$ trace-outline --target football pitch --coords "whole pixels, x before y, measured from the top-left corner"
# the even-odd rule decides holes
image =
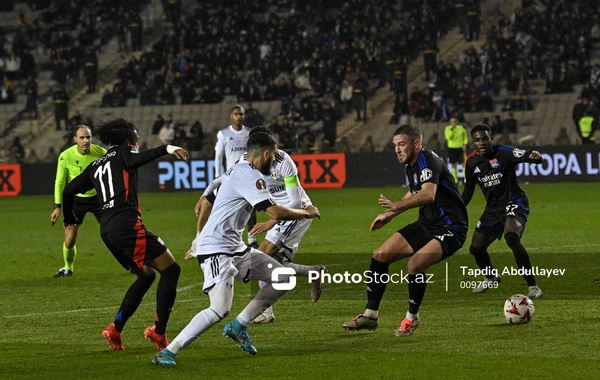
[[[162,378],[185,379],[288,378],[325,379],[389,379],[552,378],[597,379],[600,372],[600,237],[600,183],[523,185],[530,198],[531,213],[523,241],[535,268],[551,271],[549,276],[536,276],[545,297],[534,301],[536,311],[529,325],[509,325],[503,317],[503,301],[512,294],[528,292],[522,276],[505,274],[499,287],[482,294],[472,294],[469,282],[476,279],[464,271],[477,268],[468,250],[473,230],[484,204],[479,189],[469,206],[470,228],[467,241],[461,250],[429,271],[432,276],[420,313],[422,323],[412,336],[397,337],[393,334],[408,307],[406,283],[389,284],[380,309],[379,328],[375,331],[345,332],[340,325],[365,309],[367,286],[363,283],[335,283],[344,273],[361,274],[368,268],[372,251],[400,227],[417,219],[416,209],[399,216],[381,230],[369,233],[370,222],[383,210],[376,202],[380,193],[396,201],[404,195],[406,188],[319,190],[307,191],[323,217],[315,221],[301,244],[296,263],[327,265],[333,282],[325,285],[321,300],[313,304],[309,299],[310,286],[300,277],[297,286],[275,304],[275,323],[249,327],[249,333],[259,353],[253,357],[244,353],[228,338],[222,337],[222,327],[244,307],[257,285],[236,283],[234,303],[231,314],[178,354],[176,367],[159,367],[151,364],[155,346],[144,339],[143,330],[153,322],[157,279],[138,310],[126,325],[123,335],[124,352],[110,351],[100,332],[111,322],[134,276],[123,270],[101,242],[98,223],[88,214],[77,241],[78,253],[73,277],[56,279],[52,276],[62,265],[62,226],[50,226],[53,196],[1,198],[0,304],[1,342],[0,376],[7,379],[145,379]],[[140,194],[143,221],[152,232],[162,237],[182,267],[177,299],[168,328],[168,336],[173,339],[196,313],[210,305],[202,291],[203,276],[196,261],[182,260],[195,235],[194,206],[199,193]],[[495,267],[501,270],[515,268],[514,258],[504,241],[495,242],[489,249]],[[390,273],[407,273],[405,260],[390,266]]]

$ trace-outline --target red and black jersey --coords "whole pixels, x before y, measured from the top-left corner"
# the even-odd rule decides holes
[[[84,172],[67,185],[63,192],[64,219],[66,224],[75,224],[72,208],[74,195],[95,188],[102,205],[100,223],[102,232],[117,230],[137,229],[142,227],[140,207],[138,201],[138,168],[167,154],[166,145],[138,153],[137,148],[126,145],[111,146],[105,155],[87,166]]]
[[[408,178],[410,190],[413,193],[421,192],[422,184],[429,182],[437,184],[437,188],[434,200],[434,202],[420,206],[419,213],[419,220],[428,225],[437,226],[447,226],[453,228],[457,227],[466,231],[468,223],[468,217],[466,208],[459,193],[453,177],[448,168],[440,157],[432,151],[422,150],[419,154],[416,162],[413,166],[407,165],[405,167],[406,174]]]
[[[532,152],[516,148],[511,146],[497,145],[493,145],[490,156],[484,156],[478,155],[476,150],[470,154],[466,163],[465,174],[466,182],[462,197],[465,204],[469,203],[472,197],[476,183],[480,187],[486,200],[486,210],[495,210],[504,209],[510,202],[515,203],[527,208],[529,204],[528,198],[525,192],[520,188],[516,173],[516,166],[521,163],[525,162],[536,163],[542,163],[544,159],[534,160],[529,158]]]

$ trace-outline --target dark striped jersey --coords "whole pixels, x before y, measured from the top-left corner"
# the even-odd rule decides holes
[[[141,212],[138,200],[138,171],[139,167],[167,154],[166,145],[138,153],[137,148],[126,145],[110,146],[105,155],[92,163],[82,173],[66,186],[63,195],[63,203],[65,224],[76,224],[72,211],[74,194],[83,193],[91,189],[95,188],[102,205],[101,218],[100,223],[102,232],[114,230],[128,230],[142,228]]]
[[[405,167],[406,174],[408,178],[410,190],[413,194],[421,191],[422,183],[433,183],[437,184],[437,188],[434,202],[420,206],[419,213],[419,220],[426,224],[437,226],[446,226],[450,227],[457,226],[467,228],[468,222],[467,210],[461,198],[453,177],[445,163],[435,152],[427,150],[422,150],[419,154],[416,162],[413,166],[407,165]]]
[[[518,181],[516,173],[516,166],[521,163],[525,162],[536,163],[542,163],[543,159],[535,160],[528,158],[533,151],[527,151],[510,146],[498,145],[493,145],[490,156],[480,156],[475,150],[470,154],[466,162],[465,175],[466,182],[462,197],[465,204],[469,203],[472,197],[476,183],[480,187],[486,200],[486,209],[491,210],[497,210],[504,209],[509,203],[513,202],[523,206],[528,206],[529,202],[527,195],[520,187]]]

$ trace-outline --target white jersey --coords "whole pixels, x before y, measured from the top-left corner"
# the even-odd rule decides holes
[[[264,210],[275,203],[268,190],[263,175],[248,162],[240,162],[228,171],[221,177],[222,181],[209,218],[199,237],[195,242],[195,256],[211,256],[217,254],[234,255],[243,253],[248,249],[241,238],[253,208]]]
[[[216,160],[222,159],[222,155],[225,154],[226,162],[226,170],[228,170],[235,165],[236,162],[241,158],[242,154],[246,152],[247,141],[248,141],[250,129],[244,126],[243,125],[241,131],[236,131],[231,125],[228,127],[220,130],[217,134],[217,141],[215,146],[216,156]],[[216,162],[216,176],[220,175],[221,162]]]
[[[275,155],[275,159],[270,176],[264,176],[270,193],[278,205],[286,205],[291,201],[286,187],[285,178],[293,177],[297,178],[298,174],[297,166],[296,165],[287,152],[278,149]],[[310,199],[298,182],[298,187],[300,191],[300,196],[302,204],[293,208],[304,208],[307,206],[312,204]],[[247,157],[247,153],[244,153],[241,159],[245,161]]]

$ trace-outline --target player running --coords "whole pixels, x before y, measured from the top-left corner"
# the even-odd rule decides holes
[[[480,269],[485,270],[487,274],[484,280],[472,289],[474,293],[484,293],[488,288],[496,286],[501,280],[501,276],[493,268],[487,248],[496,240],[503,236],[507,244],[513,253],[517,264],[527,274],[523,276],[528,286],[528,297],[532,299],[543,297],[543,292],[537,285],[534,277],[528,253],[522,244],[521,239],[529,216],[529,201],[527,195],[519,186],[515,170],[516,165],[525,162],[539,164],[543,162],[543,158],[539,152],[522,150],[510,146],[494,145],[490,127],[485,124],[477,124],[471,131],[472,142],[476,149],[468,157],[465,174],[467,182],[461,196],[466,206],[472,198],[476,183],[480,187],[486,200],[486,207],[477,224],[469,250]]]

